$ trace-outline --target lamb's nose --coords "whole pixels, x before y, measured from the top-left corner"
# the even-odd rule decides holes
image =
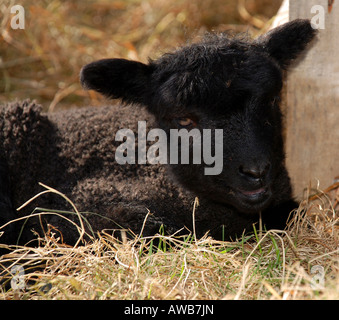
[[[239,168],[239,172],[241,176],[249,178],[253,180],[258,180],[264,178],[268,172],[270,168],[270,165],[271,164],[267,163],[263,165],[255,165],[249,166],[241,165]]]

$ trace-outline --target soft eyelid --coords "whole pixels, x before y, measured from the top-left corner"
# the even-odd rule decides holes
[[[182,126],[187,126],[193,124],[194,124],[194,120],[191,120],[193,119],[186,117],[182,117],[184,118],[179,118],[178,121]]]
[[[174,119],[178,126],[182,127],[183,128],[193,128],[197,126],[197,120],[196,122],[195,118],[188,116],[184,117],[179,117]],[[182,119],[182,121],[187,121],[187,123],[180,123]]]

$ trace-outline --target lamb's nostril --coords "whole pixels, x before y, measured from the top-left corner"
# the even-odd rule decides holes
[[[268,172],[270,168],[270,164],[269,163],[262,166],[243,166],[243,165],[239,167],[239,171],[240,175],[248,177],[254,179],[260,179],[264,177]]]
[[[258,167],[250,167],[240,166],[239,169],[239,171],[241,175],[256,179],[259,179],[261,176],[261,172]]]

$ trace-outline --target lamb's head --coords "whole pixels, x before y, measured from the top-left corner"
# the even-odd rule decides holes
[[[81,73],[81,82],[85,88],[95,90],[109,97],[120,98],[126,102],[145,105],[158,121],[159,127],[169,134],[170,129],[186,129],[202,138],[202,152],[195,154],[202,161],[193,161],[194,138],[189,144],[191,164],[171,164],[172,171],[182,185],[202,196],[207,197],[215,201],[236,207],[239,211],[248,213],[257,212],[268,206],[272,200],[272,186],[277,183],[278,175],[284,167],[284,157],[279,97],[282,85],[282,72],[305,48],[315,34],[308,20],[296,20],[279,27],[254,41],[223,35],[209,35],[200,43],[189,45],[148,64],[120,59],[107,59],[94,62],[84,67]],[[205,154],[215,155],[215,163],[207,163]],[[215,171],[207,171],[205,167],[214,167]],[[216,158],[221,150],[221,159]]]

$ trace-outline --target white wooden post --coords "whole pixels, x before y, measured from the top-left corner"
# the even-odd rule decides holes
[[[339,0],[332,1],[324,0],[290,0],[289,7],[289,16],[290,20],[298,18],[309,18],[319,29],[318,37],[306,54],[297,61],[289,73],[287,79],[287,92],[286,99],[287,103],[286,136],[287,167],[290,174],[295,196],[301,197],[304,189],[311,183],[315,187],[319,179],[320,188],[324,189],[332,184],[334,180],[339,174]],[[333,1],[332,7],[328,6]]]

